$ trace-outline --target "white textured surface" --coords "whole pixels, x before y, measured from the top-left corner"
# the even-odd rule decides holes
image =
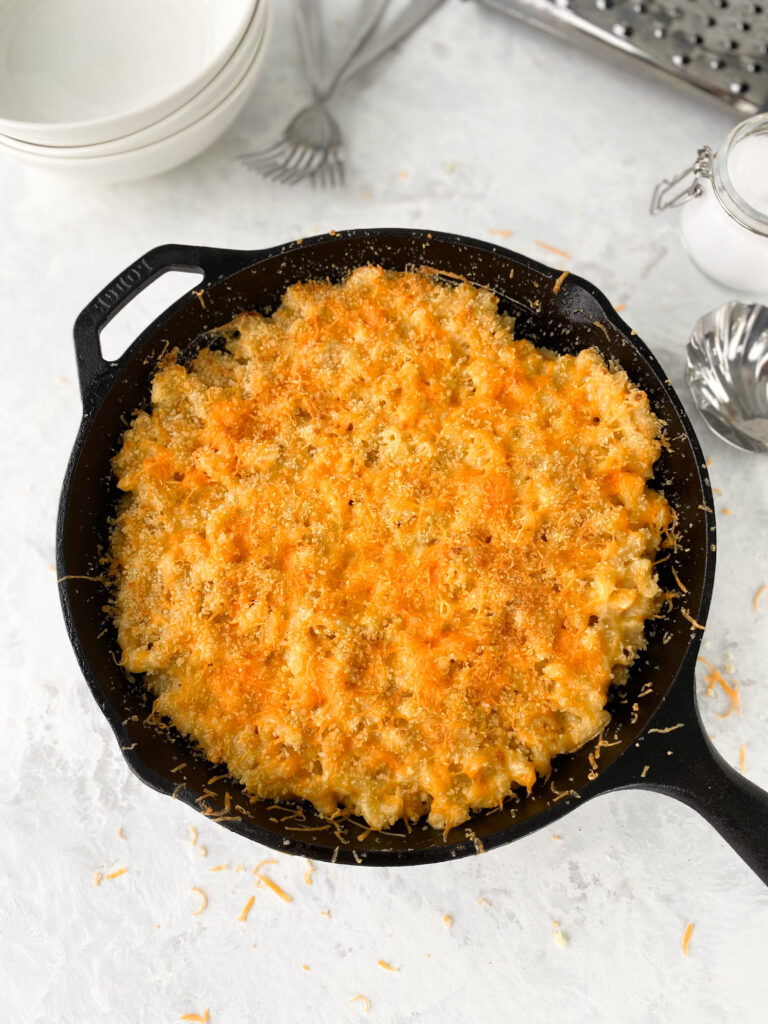
[[[392,224],[446,229],[500,241],[493,231],[510,230],[509,247],[548,260],[536,238],[571,252],[567,265],[602,287],[659,357],[680,391],[685,340],[698,315],[729,297],[689,265],[671,219],[647,217],[649,191],[660,176],[683,168],[701,143],[719,144],[732,122],[727,115],[464,3],[451,2],[384,69],[336,106],[350,141],[349,186],[338,195],[281,189],[237,167],[235,155],[271,137],[304,96],[282,4],[260,91],[215,151],[163,178],[98,192],[60,185],[6,162],[0,163],[0,322],[3,334],[0,385],[0,565],[0,731],[5,779],[0,791],[0,1020],[11,1022],[171,1022],[209,1007],[211,1023],[356,1021],[364,1017],[358,992],[371,999],[370,1021],[489,1021],[754,1022],[766,1020],[768,891],[696,813],[655,794],[620,793],[592,802],[557,823],[558,842],[550,829],[491,854],[430,868],[378,870],[318,865],[312,888],[303,884],[304,861],[283,856],[266,870],[295,897],[290,907],[254,884],[250,868],[267,853],[146,788],[130,775],[79,673],[62,626],[53,572],[55,511],[60,483],[80,415],[70,331],[75,314],[109,278],[154,244],[171,241],[253,248],[332,228]],[[707,725],[723,755],[735,765],[743,742],[749,778],[768,787],[768,598],[756,615],[751,597],[768,578],[768,462],[727,449],[693,416],[729,516],[719,516],[719,566],[705,654],[722,667],[730,654],[742,689],[743,715],[717,719],[724,697],[700,698]],[[95,888],[92,874],[122,867],[129,873]],[[689,957],[680,952],[686,922],[695,922]],[[208,894],[208,910],[196,917],[195,884]],[[197,826],[208,857],[190,844],[189,825]],[[251,893],[257,900],[245,925],[236,919]],[[401,969],[389,974],[376,965],[380,957]],[[558,945],[553,919],[569,939]]]

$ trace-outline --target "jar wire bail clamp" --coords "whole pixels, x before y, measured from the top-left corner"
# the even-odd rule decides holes
[[[664,210],[681,206],[691,199],[699,197],[703,192],[702,179],[711,179],[715,154],[708,146],[703,146],[698,150],[696,159],[692,165],[671,179],[664,179],[657,184],[653,193],[650,206],[650,214],[655,215]],[[689,178],[691,179],[682,190],[670,195],[676,188],[684,183]]]

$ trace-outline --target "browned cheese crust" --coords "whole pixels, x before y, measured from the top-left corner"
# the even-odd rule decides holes
[[[169,359],[153,379],[151,412],[138,412],[113,463],[123,497],[112,535],[114,610],[125,668],[145,676],[161,712],[258,797],[309,799],[324,815],[353,811],[375,827],[427,815],[431,825],[450,828],[548,772],[553,756],[577,749],[605,727],[608,686],[643,646],[644,621],[660,607],[652,563],[673,515],[664,497],[646,485],[660,450],[659,427],[644,393],[591,349],[560,357],[515,338],[492,293],[463,283],[451,287],[426,274],[389,272],[367,265],[339,284],[311,282],[290,287],[272,318],[247,312],[228,325],[226,351],[202,350],[188,368]]]

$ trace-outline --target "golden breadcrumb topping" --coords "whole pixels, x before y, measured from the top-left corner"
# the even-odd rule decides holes
[[[605,726],[607,689],[643,644],[643,623],[660,605],[652,561],[672,517],[665,498],[645,485],[660,450],[659,425],[644,393],[591,349],[560,357],[513,337],[513,320],[498,313],[495,295],[465,283],[449,287],[432,276],[364,266],[338,284],[317,281],[291,286],[272,317],[245,312],[225,328],[226,350],[203,349],[187,367],[169,358],[153,380],[151,412],[138,412],[113,463],[123,497],[112,535],[114,615],[126,670],[144,674],[162,713],[258,797],[309,799],[324,815],[353,811],[375,827],[428,815],[429,824],[446,829],[466,820],[471,810],[499,805],[516,786],[530,788],[556,755],[577,749]]]

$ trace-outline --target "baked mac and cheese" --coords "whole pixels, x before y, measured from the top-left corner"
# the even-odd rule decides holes
[[[365,265],[340,284],[316,281],[290,286],[273,317],[245,312],[224,329],[225,350],[204,349],[186,366],[169,356],[153,380],[150,411],[137,413],[113,465],[123,497],[112,534],[113,611],[126,670],[144,674],[158,709],[257,797],[309,799],[323,814],[356,813],[376,828],[426,815],[431,825],[448,829],[548,772],[553,756],[576,749],[604,728],[608,688],[642,648],[644,622],[661,604],[652,563],[673,515],[663,496],[647,485],[660,450],[659,425],[644,394],[593,349],[559,357],[515,336],[492,294],[463,282],[451,287],[425,273],[396,273]]]

